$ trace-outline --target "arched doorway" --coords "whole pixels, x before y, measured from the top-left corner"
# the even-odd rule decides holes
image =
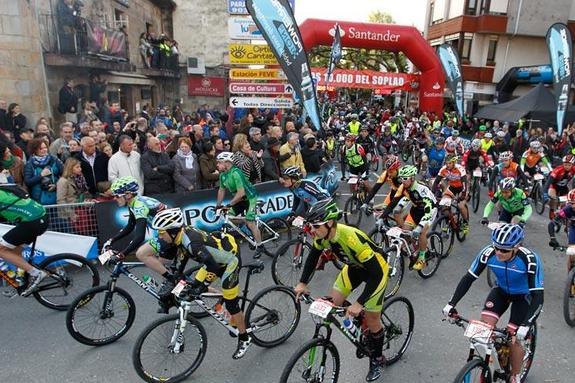
[[[343,32],[341,37],[342,47],[377,49],[395,52],[402,51],[421,72],[419,88],[419,106],[422,111],[431,112],[441,115],[443,108],[443,93],[445,78],[440,62],[434,51],[418,30],[413,27],[394,25],[370,23],[357,23],[341,21],[314,19],[307,19],[299,26],[305,48],[308,51],[318,45],[331,45],[334,40],[330,31],[337,22]]]

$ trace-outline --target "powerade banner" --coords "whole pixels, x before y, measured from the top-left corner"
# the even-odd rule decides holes
[[[570,89],[572,73],[572,64],[573,60],[572,53],[572,40],[570,32],[567,26],[562,23],[555,23],[548,30],[546,37],[553,74],[554,91],[557,102],[557,109],[556,116],[558,133],[561,134],[566,113]]]
[[[449,43],[444,43],[439,48],[438,55],[447,78],[448,84],[452,92],[459,115],[464,117],[464,98],[462,72],[459,59],[457,53]]]
[[[223,226],[223,221],[215,216],[216,194],[215,189],[184,193],[175,193],[152,196],[170,207],[180,207],[184,213],[186,225],[191,225],[205,231],[213,231],[218,230]],[[293,202],[293,195],[291,191],[283,187],[276,180],[255,185],[258,195],[258,199],[266,203],[259,212],[261,218],[265,220],[275,217],[285,217],[290,213]],[[98,238],[103,242],[117,234],[128,222],[128,208],[119,208],[115,201],[96,203],[96,214],[98,225]],[[334,164],[323,165],[321,173],[310,175],[306,177],[333,195],[339,184],[339,180]],[[116,249],[120,249],[126,246],[132,238],[132,234],[113,244]],[[227,193],[227,201],[231,200],[231,195]],[[153,234],[148,230],[148,238]]]
[[[287,0],[246,0],[246,7],[265,39],[272,49],[280,65],[294,89],[295,94],[299,100],[303,100],[303,105],[316,130],[321,129],[320,116],[316,98],[316,94],[310,71],[307,55],[304,49],[301,35],[291,7]]]

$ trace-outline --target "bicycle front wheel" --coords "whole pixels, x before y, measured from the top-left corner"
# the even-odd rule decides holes
[[[437,233],[433,232],[428,235],[428,242],[427,249],[425,257],[426,265],[422,270],[418,270],[418,274],[425,279],[429,278],[434,275],[438,268],[441,262],[444,247],[442,239]]]
[[[160,382],[178,382],[187,378],[200,366],[206,353],[207,345],[207,336],[203,327],[197,320],[190,316],[186,320],[183,332],[179,314],[173,314],[154,321],[141,333],[137,340],[132,353],[133,365],[139,376],[144,380],[151,383]]]
[[[381,319],[385,330],[385,338],[383,348],[383,354],[386,359],[386,365],[392,365],[400,359],[407,349],[412,338],[414,326],[414,310],[410,301],[404,297],[394,297],[385,302],[381,315]]]
[[[567,281],[565,285],[564,292],[563,306],[564,318],[567,324],[572,327],[575,327],[575,267],[570,270],[568,274]]]
[[[479,179],[474,177],[474,178],[472,186],[471,196],[473,212],[475,213],[478,211],[480,200],[480,192],[481,190],[480,183]]]
[[[48,257],[38,265],[39,269],[46,271],[50,276],[43,280],[33,295],[38,302],[43,305],[50,308],[61,311],[67,310],[75,298],[83,292],[88,289],[99,285],[99,273],[97,269],[90,261],[85,258],[75,254],[64,253]]]
[[[454,246],[455,234],[453,231],[449,217],[443,214],[434,224],[432,230],[440,235],[443,242],[443,251],[441,254],[442,258],[447,258],[450,254]]]
[[[455,379],[453,383],[491,383],[491,373],[490,369],[484,362],[484,361],[478,358],[474,358],[468,362],[461,370]]]
[[[384,298],[386,300],[390,298],[396,294],[399,290],[403,279],[404,273],[404,259],[397,245],[384,249],[384,253],[387,254],[388,268],[389,266],[388,278]]]
[[[117,287],[111,292],[107,286],[99,286],[86,291],[75,299],[68,310],[66,317],[66,325],[69,333],[77,342],[92,346],[99,346],[112,343],[121,338],[131,327],[135,318],[136,308],[134,301],[127,291]]]
[[[362,212],[360,208],[362,203],[356,196],[352,196],[345,202],[344,211],[344,220],[346,224],[352,226],[359,227],[362,219]]]
[[[278,251],[275,255],[271,265],[273,279],[276,284],[291,287],[296,286],[299,281],[307,256],[311,250],[311,245],[296,238],[285,243]]]
[[[312,383],[316,382],[335,383],[338,381],[340,366],[340,359],[338,351],[336,347],[331,341],[323,339],[317,338],[309,341],[302,346],[290,359],[284,369],[280,379],[280,383],[296,383],[307,382]]]
[[[381,228],[376,227],[370,231],[369,234],[370,239],[377,245],[381,248],[384,249],[388,247],[389,247],[389,240],[387,236],[386,235],[385,230]]]
[[[294,332],[299,322],[301,311],[301,306],[292,289],[284,286],[271,286],[259,292],[253,299],[247,309],[245,315],[246,327],[253,329],[251,333],[254,343],[262,347],[274,347],[286,341]]]
[[[269,257],[274,257],[283,244],[291,240],[292,238],[290,225],[283,219],[279,218],[273,218],[265,222],[266,224],[271,229],[271,231],[266,227],[262,225],[260,228],[262,239],[265,243],[264,247],[264,251]]]
[[[535,209],[538,214],[542,215],[545,210],[545,200],[543,199],[541,187],[539,183],[534,184],[534,189],[532,193],[532,196]]]

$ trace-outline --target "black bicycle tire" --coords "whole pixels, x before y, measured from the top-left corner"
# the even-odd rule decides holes
[[[133,324],[136,313],[136,308],[134,300],[127,291],[119,287],[115,287],[112,293],[120,295],[125,299],[129,306],[128,309],[128,316],[123,328],[112,336],[101,340],[94,340],[93,338],[89,338],[77,331],[74,325],[77,308],[80,307],[92,300],[94,295],[100,293],[105,293],[109,291],[108,286],[98,286],[88,290],[76,298],[74,302],[70,306],[67,312],[66,319],[66,326],[71,336],[80,343],[92,346],[101,346],[113,343],[119,339],[127,333]],[[88,302],[83,302],[88,298]]]
[[[278,232],[277,228],[281,227],[287,235],[286,243],[292,239],[291,227],[286,220],[278,217],[275,217],[265,221],[266,224],[275,231]],[[283,244],[280,243],[279,246],[275,246],[271,247],[269,244],[264,245],[264,252],[269,256],[273,258],[275,254]],[[263,236],[261,240],[264,240]],[[272,241],[273,244],[275,241]]]
[[[453,249],[455,240],[455,234],[452,227],[448,216],[444,215],[437,219],[434,223],[432,228],[432,232],[438,233],[442,239],[443,245],[442,258],[447,258],[451,253]],[[449,238],[446,238],[448,246],[445,247],[446,241],[443,241],[443,235],[439,233],[441,228],[440,223],[445,221],[449,230]]]
[[[387,261],[389,269],[389,273],[391,273],[392,264],[393,260],[391,260],[389,255],[391,251],[395,253],[394,257],[398,264],[396,270],[398,276],[394,285],[390,290],[390,281],[388,277],[388,279],[384,296],[384,300],[387,300],[396,295],[399,291],[404,277],[405,271],[405,262],[403,254],[394,246],[385,249],[384,253],[388,255]]]
[[[284,256],[290,247],[298,243],[303,242],[299,238],[295,238],[283,244],[273,258],[271,267],[272,279],[276,285],[292,287],[282,281],[279,275],[278,270],[278,264],[280,257]],[[311,246],[305,242],[301,245],[309,250],[307,251],[311,250]],[[313,276],[315,269],[314,269],[310,277],[310,281]],[[305,259],[302,263],[302,266],[305,262]]]
[[[344,220],[346,224],[351,226],[358,227],[360,226],[362,218],[362,212],[360,208],[361,204],[360,200],[354,196],[350,196],[346,201],[344,207]],[[356,206],[357,216],[356,221],[351,221],[351,214],[350,212],[352,203],[355,202]]]
[[[474,177],[472,192],[472,205],[473,211],[475,214],[478,210],[480,203],[480,195],[481,187],[480,183],[478,179]]]
[[[293,333],[297,327],[301,316],[301,306],[299,300],[297,300],[293,288],[284,286],[270,286],[257,293],[248,306],[245,313],[246,328],[250,326],[250,318],[255,307],[258,306],[258,301],[267,294],[273,291],[277,292],[281,292],[290,296],[295,308],[295,316],[293,321],[288,329],[288,331],[279,338],[272,341],[265,341],[258,337],[256,332],[251,333],[254,343],[261,347],[269,348],[274,347],[285,342]]]
[[[533,204],[536,211],[539,215],[542,215],[545,210],[545,202],[542,197],[541,188],[539,183],[535,183],[533,187],[532,196]]]
[[[86,258],[72,253],[61,253],[49,257],[43,260],[38,266],[39,269],[44,270],[48,267],[49,264],[66,259],[75,261],[80,263],[88,268],[92,275],[92,288],[98,286],[99,286],[100,280],[98,269]],[[33,292],[33,295],[38,302],[44,306],[59,311],[65,311],[69,308],[71,304],[61,305],[51,303],[41,295],[42,290]]]
[[[192,317],[188,317],[186,320],[199,330],[202,344],[200,351],[199,359],[195,360],[191,368],[187,370],[182,374],[168,379],[155,379],[146,371],[142,365],[140,355],[141,348],[147,336],[158,326],[165,322],[179,320],[179,314],[172,314],[158,319],[148,325],[140,334],[137,339],[132,352],[132,361],[134,368],[139,376],[144,380],[151,383],[161,382],[172,383],[181,381],[187,378],[201,365],[206,353],[208,341],[207,335],[204,328],[198,320]]]
[[[575,282],[575,267],[573,267],[568,274],[567,280],[565,284],[563,300],[563,313],[565,322],[571,327],[575,327],[575,309],[573,312],[573,316],[571,316],[570,309],[570,300],[575,302],[575,297],[571,297],[571,290],[572,286]],[[575,305],[575,303],[571,303],[571,305]]]
[[[308,350],[313,347],[325,347],[327,351],[331,353],[334,364],[334,370],[331,380],[324,380],[325,383],[336,383],[338,382],[340,366],[340,357],[336,346],[329,340],[321,338],[314,338],[305,343],[291,356],[283,370],[280,379],[280,383],[287,383],[290,374],[295,365]]]
[[[388,366],[393,364],[397,362],[403,355],[407,350],[413,336],[415,321],[415,315],[413,306],[409,299],[405,297],[401,296],[395,296],[384,303],[381,315],[381,319],[387,331],[391,331],[386,315],[386,310],[389,310],[390,306],[397,302],[403,302],[406,306],[408,311],[409,323],[407,327],[408,333],[398,353],[392,357],[389,357],[383,353],[386,357],[386,365]],[[386,333],[386,338],[384,341],[384,350],[387,339],[387,332]]]
[[[389,247],[389,240],[386,235],[385,231],[380,230],[379,231],[377,227],[374,227],[369,233],[368,235],[371,240],[379,247],[382,249],[385,249]],[[381,235],[382,239],[380,242],[377,238],[378,237],[373,237],[376,235]]]
[[[430,272],[426,273],[424,272],[425,268],[417,271],[419,276],[425,279],[431,278],[437,271],[439,267],[442,260],[442,251],[439,252],[435,251],[434,251],[432,255],[437,259],[437,262],[434,268],[432,268]],[[443,249],[443,241],[441,237],[441,236],[434,232],[433,232],[428,235],[428,245],[432,242],[430,237],[436,237],[436,238]],[[431,250],[429,248],[426,253],[426,258],[428,257]],[[439,255],[440,256],[435,255],[438,253]]]
[[[483,383],[491,383],[491,371],[489,367],[485,363],[482,359],[478,358],[473,358],[465,364],[456,377],[453,383],[465,383],[465,376],[471,371],[476,368],[482,369],[483,371],[486,367],[489,371],[486,381]]]
[[[456,220],[458,228],[459,229],[455,232],[455,236],[459,243],[465,242],[467,234],[463,232],[462,227],[463,220],[461,211],[458,209],[456,216]],[[468,212],[469,214],[469,209]]]
[[[531,367],[533,364],[534,357],[536,349],[537,341],[537,324],[535,320],[530,327],[530,331],[528,337],[529,337],[530,357],[529,363],[526,368],[523,366],[521,373],[521,382],[523,383],[526,379]]]

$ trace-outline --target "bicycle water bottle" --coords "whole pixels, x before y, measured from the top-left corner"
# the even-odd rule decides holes
[[[352,320],[351,320],[347,318],[343,320],[343,323],[344,327],[354,340],[358,340],[360,333],[360,332],[357,327]]]
[[[157,291],[159,287],[158,283],[150,276],[146,274],[144,274],[142,280],[143,278],[144,283],[151,287],[155,290]]]
[[[26,273],[24,269],[18,268],[16,274],[15,281],[20,285],[18,286],[23,286],[25,283],[25,275]]]
[[[4,261],[0,258],[0,271],[1,271],[5,273],[7,272],[9,268],[9,264],[8,263]]]

